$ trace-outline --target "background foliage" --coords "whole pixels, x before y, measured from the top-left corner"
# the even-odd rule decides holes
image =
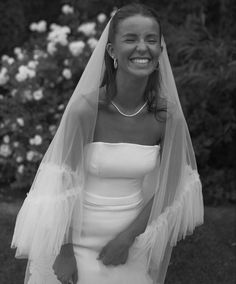
[[[144,1],[96,0],[85,1],[7,0],[0,4],[0,31],[1,41],[0,52],[2,56],[0,68],[0,184],[3,196],[13,191],[14,195],[28,191],[40,160],[55,132],[66,104],[81,74],[106,22],[104,13],[109,16],[114,7],[119,7],[130,2],[140,2],[154,7],[159,13],[180,97],[193,141],[204,189],[205,203],[214,204],[236,201],[235,180],[236,156],[235,143],[236,137],[235,133],[236,123],[235,115],[236,103],[235,95],[236,47],[235,41],[236,27],[234,23],[236,12],[234,1],[230,0],[203,1],[165,0],[160,1],[148,0]],[[63,4],[69,4],[74,12],[62,11]],[[45,20],[42,24],[31,25],[41,20]],[[83,23],[89,23],[83,31]],[[38,31],[34,31],[34,26],[38,26]],[[50,25],[56,21],[58,26]],[[77,31],[82,26],[83,32]]]

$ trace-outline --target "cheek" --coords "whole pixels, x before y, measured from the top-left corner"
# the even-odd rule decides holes
[[[152,47],[154,48],[150,48],[150,51],[153,57],[158,59],[160,57],[161,53],[161,52],[160,48],[158,48]]]

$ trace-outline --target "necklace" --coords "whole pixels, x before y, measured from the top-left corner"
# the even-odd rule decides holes
[[[146,106],[147,102],[148,101],[145,102],[139,110],[132,114],[127,114],[123,113],[113,101],[111,101],[112,105],[117,109],[120,114],[127,117],[131,117],[135,116],[142,111],[142,109]]]

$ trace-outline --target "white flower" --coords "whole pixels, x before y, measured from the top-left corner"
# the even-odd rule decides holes
[[[17,93],[17,89],[12,89],[10,92],[11,96],[14,97],[15,97],[16,93]]]
[[[54,44],[58,43],[64,46],[68,44],[68,40],[67,38],[71,31],[69,27],[67,26],[60,26],[55,24],[51,24],[50,28],[51,30],[49,34],[48,35],[47,39],[49,42],[53,42]]]
[[[16,147],[20,146],[19,145],[19,143],[20,142],[17,141],[13,142],[13,146]]]
[[[3,138],[3,142],[7,144],[10,142],[10,139],[9,135],[5,135]]]
[[[41,32],[45,32],[47,28],[47,24],[46,21],[42,20],[38,22],[38,30],[36,31]]]
[[[24,165],[19,165],[17,170],[18,172],[18,173],[22,174],[24,171]]]
[[[97,17],[98,22],[101,23],[106,22],[104,21],[108,18],[107,17],[104,13],[100,13]]]
[[[31,23],[30,26],[30,30],[33,31],[40,32],[38,33],[45,32],[47,29],[47,25],[46,21],[42,20],[37,23]]]
[[[81,41],[74,41],[69,44],[69,49],[73,56],[77,56],[81,54],[82,53],[85,46],[85,43],[84,42],[80,40]]]
[[[16,162],[19,163],[21,163],[23,161],[23,157],[21,156],[17,156],[16,158]]]
[[[40,135],[36,134],[34,137],[29,139],[29,143],[32,145],[41,145],[42,143],[42,137]]]
[[[21,73],[17,73],[15,77],[18,82],[22,82],[26,80],[27,78],[27,74],[22,72]]]
[[[23,93],[24,98],[30,101],[31,101],[33,97],[32,98],[32,94],[30,90],[25,90]]]
[[[49,131],[50,131],[52,135],[54,135],[56,131],[56,126],[54,125],[50,125],[49,127]]]
[[[67,5],[63,5],[61,10],[63,10],[61,11],[65,14],[69,14],[74,13],[74,8],[66,4]]]
[[[35,100],[39,100],[43,98],[43,93],[42,89],[39,89],[33,92],[33,97]]]
[[[0,155],[4,157],[8,157],[11,153],[11,150],[9,145],[7,144],[2,144],[0,147]]]
[[[63,77],[67,79],[71,79],[72,75],[71,70],[67,68],[65,68],[62,73]]]
[[[41,145],[42,143],[42,137],[41,136],[37,134],[38,135],[35,135],[34,139],[35,145]]]
[[[37,25],[34,21],[33,23],[31,23],[29,27],[31,31],[36,31],[37,29]]]
[[[47,57],[47,53],[42,50],[36,49],[33,51],[33,58],[38,64],[37,60],[42,57],[42,58],[46,58]]]
[[[36,73],[35,70],[29,69],[28,70],[28,77],[31,78],[35,77]]]
[[[8,61],[9,56],[5,54],[3,56],[2,54],[1,60],[4,61]]]
[[[31,78],[35,77],[36,74],[35,70],[29,69],[28,66],[22,65],[18,68],[18,72],[15,77],[18,82],[22,82],[26,80],[27,78]]]
[[[14,52],[18,60],[22,60],[24,57],[24,55],[22,49],[19,47],[15,47],[14,50]]]
[[[67,59],[66,58],[63,62],[63,63],[65,66],[69,66],[69,60]]]
[[[35,61],[31,60],[32,61],[29,61],[27,66],[31,69],[35,69],[37,67],[38,63],[39,62]]]
[[[87,22],[89,23],[85,23],[78,27],[78,31],[83,33],[87,36],[92,36],[96,34],[95,27],[96,27],[96,23],[92,22]]]
[[[3,85],[4,85],[8,82],[9,78],[8,74],[7,73],[7,68],[3,67],[2,67],[0,71],[0,86]]]
[[[6,61],[10,66],[13,62],[14,64],[14,58],[10,57],[7,55],[2,55],[2,59],[1,57],[2,61]]]
[[[17,123],[21,126],[24,126],[24,122],[23,118],[18,118],[16,119]]]
[[[15,58],[9,57],[8,61],[7,61],[9,65],[13,64],[15,60],[13,59]]]
[[[16,55],[23,53],[22,52],[21,48],[19,47],[15,47],[14,50],[13,50]]]
[[[30,161],[34,158],[35,154],[35,152],[31,150],[27,152],[26,157],[27,160]]]
[[[96,46],[98,42],[99,41],[95,38],[90,38],[90,40],[89,38],[87,42],[89,46],[92,50],[95,49]]]
[[[64,108],[64,104],[61,104],[58,106],[58,110],[63,110]]]
[[[57,45],[53,42],[49,42],[47,45],[47,52],[51,55],[55,54],[55,53],[57,50],[56,46],[54,45]]]
[[[43,129],[42,124],[41,126],[40,124],[36,126],[35,129],[40,131],[41,130]]]
[[[114,7],[112,12],[110,13],[110,17],[113,17],[117,11],[119,9],[116,7]]]
[[[17,124],[16,123],[12,123],[11,126],[11,130],[14,131],[17,129]]]

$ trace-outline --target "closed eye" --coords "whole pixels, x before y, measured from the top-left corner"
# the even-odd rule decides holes
[[[135,42],[135,39],[125,39],[125,42]]]

